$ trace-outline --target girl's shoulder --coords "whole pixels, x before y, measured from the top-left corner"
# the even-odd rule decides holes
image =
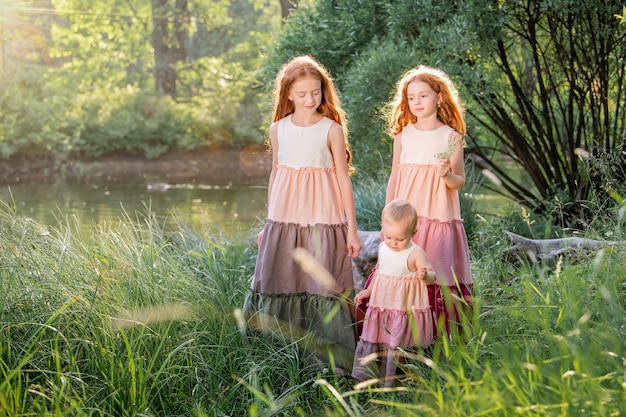
[[[460,142],[463,146],[464,148],[466,144],[464,135],[463,135],[454,129],[452,127],[448,126],[450,130],[448,134],[448,142],[456,144]]]
[[[292,120],[292,118],[293,114],[291,113],[280,119],[273,122],[270,126],[270,133],[275,133],[275,134],[280,131],[284,131],[286,129],[290,128],[291,126],[295,127],[295,125]]]
[[[279,126],[284,119],[285,118],[281,119],[272,123],[269,128],[270,134],[271,135],[276,135],[278,131],[279,127]]]
[[[270,130],[273,129],[277,129],[278,126],[285,123],[286,121],[290,119],[291,115],[291,114],[288,115],[282,118],[272,122],[270,126]]]
[[[343,127],[337,122],[332,119],[325,117],[326,121],[329,125],[329,128],[330,130],[339,131],[343,134]]]
[[[284,118],[278,119],[279,120],[273,122],[272,125],[277,125],[285,123],[290,120],[291,120],[292,114],[289,114],[283,117]]]
[[[448,130],[450,136],[459,137],[461,137],[464,136],[452,127],[448,125],[444,125]]]

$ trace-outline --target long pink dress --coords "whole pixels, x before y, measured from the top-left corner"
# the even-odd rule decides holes
[[[278,162],[268,208],[267,220],[261,238],[254,276],[245,300],[243,311],[260,329],[276,331],[279,326],[284,337],[299,341],[324,366],[329,364],[331,354],[337,367],[351,369],[356,341],[354,320],[347,300],[351,300],[354,294],[352,263],[347,251],[347,228],[340,190],[328,141],[328,133],[333,121],[327,117],[310,127],[298,127],[291,122],[291,115],[278,121]],[[336,280],[334,288],[328,288],[302,269],[291,256],[297,247],[306,249]]]
[[[405,250],[394,252],[383,241],[379,247],[377,274],[371,284],[371,294],[363,324],[363,329],[357,345],[352,376],[357,379],[362,380],[374,377],[383,378],[386,386],[393,386],[397,371],[398,347],[408,348],[427,347],[433,343],[433,323],[428,294],[427,285],[408,268],[408,256],[418,246],[411,242]],[[360,361],[369,354],[376,354],[378,359],[367,364]]]
[[[470,258],[467,238],[461,217],[458,191],[449,188],[437,172],[439,154],[449,149],[451,143],[461,139],[461,135],[448,125],[429,131],[420,131],[411,124],[404,128],[401,134],[402,148],[394,198],[403,199],[413,204],[419,216],[419,229],[413,240],[416,244],[424,249],[437,275],[437,282],[429,287],[430,303],[439,325],[444,325],[447,333],[455,326],[457,331],[461,322],[459,310],[471,308],[473,284],[470,266]]]

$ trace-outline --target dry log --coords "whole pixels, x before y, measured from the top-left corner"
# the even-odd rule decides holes
[[[358,291],[362,289],[365,282],[377,262],[378,252],[378,247],[381,241],[380,231],[365,231],[359,230],[358,233],[362,244],[362,248],[358,257],[352,259],[352,265],[355,288]]]
[[[602,241],[584,238],[573,237],[569,237],[553,239],[531,239],[516,234],[509,231],[504,231],[513,245],[502,252],[501,255],[508,261],[517,261],[521,259],[527,260],[533,262],[544,262],[550,265],[555,265],[559,257],[563,256],[574,260],[583,256],[586,257],[592,252],[610,246],[626,245],[626,241]]]
[[[588,259],[590,253],[603,248],[613,246],[626,246],[626,241],[603,241],[584,238],[572,237],[553,239],[532,239],[521,236],[509,231],[504,231],[513,245],[500,253],[501,258],[514,264],[520,261],[540,262],[551,266],[555,265],[561,255],[574,261],[580,258]],[[362,244],[362,248],[358,257],[352,260],[355,290],[361,290],[372,269],[377,264],[378,248],[381,241],[380,231],[358,231]]]

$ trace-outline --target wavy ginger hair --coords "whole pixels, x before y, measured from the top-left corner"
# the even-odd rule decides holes
[[[292,101],[288,99],[289,93],[294,83],[302,79],[309,77],[313,77],[321,82],[322,100],[317,112],[337,122],[343,129],[349,173],[354,173],[354,168],[351,164],[352,160],[352,155],[348,139],[347,118],[345,112],[342,108],[338,94],[332,78],[326,68],[311,57],[306,55],[296,57],[283,65],[278,74],[275,81],[274,94],[274,108],[271,122],[275,122],[295,112],[295,107]]]
[[[403,75],[398,82],[395,97],[391,105],[392,109],[389,120],[389,131],[392,137],[400,133],[405,126],[417,122],[417,118],[411,112],[409,107],[407,93],[408,85],[413,82],[419,81],[424,82],[429,85],[432,90],[441,97],[441,102],[437,112],[438,119],[443,123],[451,127],[463,136],[466,134],[466,126],[464,118],[464,107],[460,100],[458,92],[454,85],[446,73],[438,69],[433,68],[423,65],[410,70]]]

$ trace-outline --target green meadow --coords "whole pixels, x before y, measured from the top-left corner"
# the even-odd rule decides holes
[[[519,234],[536,230],[537,224],[524,213],[491,216],[472,214],[470,237],[477,296],[472,331],[462,338],[440,339],[429,354],[409,354],[398,387],[386,390],[377,380],[361,384],[307,367],[306,350],[299,341],[286,342],[249,331],[238,314],[255,265],[255,230],[237,238],[227,238],[216,229],[201,235],[182,218],[158,218],[147,211],[144,216],[122,218],[115,224],[86,229],[70,217],[59,227],[49,228],[17,214],[11,204],[0,204],[0,416],[569,416],[624,416],[626,400],[626,252],[623,244],[561,257],[555,265],[507,259],[500,255],[510,245],[503,231],[516,223]],[[587,237],[609,236],[612,241],[624,240],[624,208],[614,215],[614,223],[600,230],[590,229]],[[377,209],[360,204],[358,210],[375,217]],[[380,188],[369,188],[380,197]]]

